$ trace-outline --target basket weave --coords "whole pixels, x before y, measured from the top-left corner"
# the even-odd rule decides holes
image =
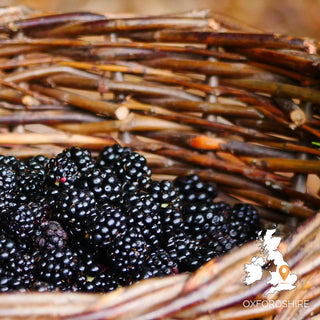
[[[318,193],[320,120],[319,61],[317,40],[265,33],[229,18],[206,11],[147,17],[79,12],[59,15],[40,15],[25,7],[0,8],[0,153],[24,157],[38,154],[53,155],[66,146],[77,145],[97,151],[117,142],[144,152],[155,178],[173,178],[177,175],[194,172],[218,185],[221,199],[250,201],[259,207],[264,226],[277,224],[284,237],[279,249],[293,272],[298,276],[297,289],[265,296],[268,286],[265,280],[250,286],[243,285],[244,267],[260,251],[256,243],[250,243],[210,262],[194,273],[144,281],[108,294],[50,293],[16,293],[0,295],[0,319],[174,319],[319,319],[320,301],[320,216],[316,214],[320,204]],[[261,305],[254,308],[243,308],[243,301],[256,299],[283,300],[309,300],[309,307],[301,308]]]

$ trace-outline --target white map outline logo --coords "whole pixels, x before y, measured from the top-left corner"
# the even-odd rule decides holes
[[[250,285],[257,281],[261,280],[263,275],[263,266],[267,263],[272,261],[276,267],[276,272],[269,271],[271,278],[267,283],[273,285],[266,293],[267,295],[273,293],[277,291],[292,290],[296,287],[294,284],[297,280],[297,275],[291,273],[288,264],[284,261],[283,256],[278,249],[278,247],[281,241],[281,237],[273,237],[273,235],[276,231],[276,227],[275,229],[266,230],[265,234],[262,238],[262,231],[260,231],[258,235],[258,240],[262,243],[260,244],[262,256],[256,256],[251,259],[251,263],[244,265],[244,269],[246,273],[246,276],[244,280],[244,284]]]

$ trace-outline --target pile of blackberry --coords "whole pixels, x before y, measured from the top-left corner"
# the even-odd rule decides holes
[[[194,271],[209,260],[256,238],[260,227],[258,211],[250,204],[237,204],[232,207],[226,203],[214,201],[218,193],[216,187],[202,180],[196,174],[179,177],[172,182],[151,180],[151,172],[144,157],[129,148],[115,145],[106,148],[96,157],[92,156],[89,150],[73,147],[50,159],[43,156],[32,157],[23,162],[13,157],[0,156],[0,293],[13,290],[32,291],[73,291],[106,292],[144,279]]]

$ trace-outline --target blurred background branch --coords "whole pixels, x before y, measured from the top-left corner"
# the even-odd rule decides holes
[[[278,32],[300,36],[307,36],[320,39],[320,31],[318,22],[320,9],[320,0],[314,0],[250,0],[173,0],[84,0],[56,0],[52,1],[34,0],[0,0],[0,6],[13,5],[23,5],[47,12],[63,12],[79,10],[84,11],[92,11],[104,13],[115,13],[154,14],[160,14],[178,12],[197,9],[207,8],[237,18],[254,26],[273,32]]]

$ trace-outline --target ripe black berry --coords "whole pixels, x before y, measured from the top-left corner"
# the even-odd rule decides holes
[[[148,255],[147,245],[144,238],[141,234],[141,231],[137,228],[131,228],[119,237],[118,237],[110,244],[109,253],[112,263],[114,269],[118,277],[121,284],[125,285],[137,279],[140,274]]]
[[[189,175],[176,178],[174,181],[174,186],[176,187],[182,201],[188,203],[195,203],[206,202],[211,203],[213,199],[218,195],[217,190],[212,184],[206,183],[200,179],[198,175],[194,174],[193,175]]]
[[[104,149],[100,154],[96,161],[97,167],[103,168],[106,167],[112,167],[119,158],[126,153],[130,153],[133,151],[128,147],[123,147],[118,144],[114,144],[116,145],[105,147]]]
[[[99,209],[99,213],[94,217],[90,217],[88,229],[86,237],[91,247],[95,250],[101,251],[106,250],[107,246],[117,237],[119,237],[126,232],[127,228],[127,224],[126,223],[127,219],[125,214],[118,208],[113,208],[109,206],[104,206]]]
[[[141,187],[145,186],[149,183],[151,175],[151,171],[147,165],[146,160],[143,156],[135,152],[125,153],[115,162],[114,168],[119,178],[123,181],[129,181],[136,185]]]
[[[45,221],[37,228],[35,236],[35,245],[40,248],[45,248],[49,250],[60,249],[58,248],[63,248],[65,247],[67,242],[68,236],[66,232],[57,221]]]
[[[71,288],[74,283],[77,283],[82,276],[78,268],[79,262],[77,254],[73,252],[68,248],[62,248],[64,249],[48,250],[42,250],[36,253],[34,257],[35,261],[35,275],[37,280],[54,285],[55,287],[59,287],[62,289]]]
[[[79,189],[68,189],[70,190],[65,190],[59,194],[58,199],[56,203],[56,207],[52,214],[51,218],[61,223],[61,224],[70,235],[75,236],[85,236],[87,229],[88,219],[91,219],[97,214],[96,209],[96,203],[94,195],[91,191]]]
[[[46,181],[49,186],[68,187],[72,187],[80,180],[81,174],[77,165],[75,161],[71,158],[71,154],[63,152],[59,154],[54,158],[50,159],[50,160],[46,167]]]

